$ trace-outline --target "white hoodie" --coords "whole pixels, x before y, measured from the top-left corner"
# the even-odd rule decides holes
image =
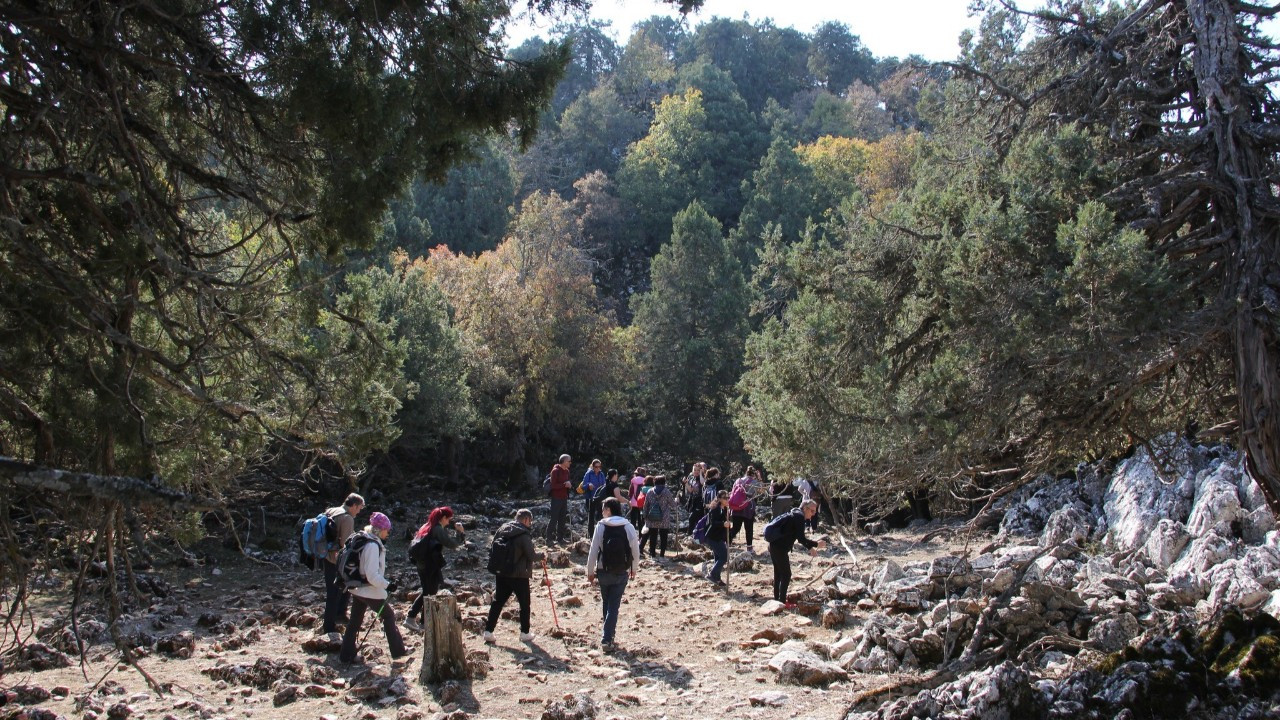
[[[365,584],[351,589],[353,595],[375,600],[382,600],[388,597],[386,589],[390,582],[385,578],[385,548],[380,540],[374,535],[373,542],[367,542],[361,550],[359,567],[361,573],[365,579]]]
[[[605,526],[625,526],[630,546],[632,565],[631,571],[634,573],[639,571],[639,537],[635,527],[623,516],[610,516],[602,519],[596,526],[592,538],[586,566],[588,573],[594,575],[598,557],[602,549]]]

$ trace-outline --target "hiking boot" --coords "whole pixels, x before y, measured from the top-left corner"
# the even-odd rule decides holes
[[[602,640],[599,645],[600,649],[604,652],[610,652],[615,649],[615,645],[613,641],[604,641]]]
[[[528,633],[522,632],[519,637],[520,641],[526,643],[530,643],[534,641],[535,637],[532,633]]]
[[[797,608],[797,603],[793,602],[786,602],[782,607],[786,610],[793,610]]]
[[[422,624],[415,618],[410,617],[406,617],[403,623],[404,627],[409,630],[416,633],[418,632],[422,632],[423,628]]]
[[[496,640],[492,632],[488,631],[484,631],[482,637],[484,642],[491,645],[496,643]]]

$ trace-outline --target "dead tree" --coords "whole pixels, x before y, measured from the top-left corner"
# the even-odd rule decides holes
[[[426,598],[424,605],[424,645],[419,680],[421,684],[434,683],[449,679],[464,679],[468,676],[462,640],[462,629],[456,597],[448,592]]]

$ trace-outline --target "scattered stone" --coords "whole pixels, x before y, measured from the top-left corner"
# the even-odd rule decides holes
[[[771,691],[750,696],[748,699],[751,706],[760,707],[783,707],[789,700],[789,695],[785,693],[777,691]]]
[[[274,707],[279,707],[294,702],[299,698],[300,692],[300,688],[295,685],[285,685],[275,692],[272,699]]]
[[[196,641],[194,633],[190,631],[183,631],[178,633],[162,637],[156,642],[156,650],[166,656],[181,658],[190,658],[195,651]]]
[[[559,700],[548,700],[541,716],[541,720],[595,720],[597,713],[597,707],[590,694],[580,693],[567,694]],[[639,704],[638,697],[634,704]]]
[[[771,599],[763,603],[759,609],[759,614],[767,616],[777,615],[785,609],[785,604],[779,601]]]
[[[790,641],[781,646],[780,650],[769,660],[768,667],[777,673],[779,682],[789,683],[814,687],[828,685],[833,682],[845,680],[848,676],[847,672],[840,666],[824,661],[805,647],[804,643],[797,641]]]
[[[335,653],[340,651],[341,645],[340,635],[335,633],[311,637],[302,643],[303,649],[309,652],[320,653]]]

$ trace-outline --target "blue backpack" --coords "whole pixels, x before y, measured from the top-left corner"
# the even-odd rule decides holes
[[[337,527],[333,520],[326,511],[304,522],[301,537],[300,562],[314,569],[318,569],[321,561],[333,548],[336,541]]]
[[[709,526],[710,515],[704,515],[699,519],[694,528],[692,534],[694,541],[700,544],[705,544]]]

